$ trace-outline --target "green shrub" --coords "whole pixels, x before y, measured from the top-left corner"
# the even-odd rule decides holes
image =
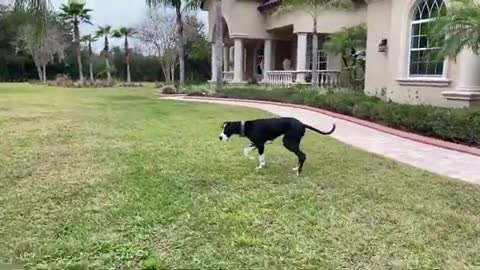
[[[67,87],[74,87],[75,85],[75,83],[70,79],[68,75],[60,74],[58,75],[57,75],[54,81],[50,81],[46,84],[50,86]]]
[[[160,90],[162,94],[166,94],[168,95],[172,94],[176,94],[178,93],[176,87],[172,85],[165,85],[167,86],[163,86]]]
[[[251,99],[299,104],[303,104],[328,110],[370,121],[394,128],[412,132],[445,140],[469,145],[480,146],[480,110],[468,108],[442,108],[424,105],[409,105],[383,101],[379,98],[367,96],[360,92],[346,91],[328,91],[324,93],[316,92],[306,89],[295,89],[289,88],[268,90],[257,88],[226,88],[214,94],[218,97],[246,99]]]

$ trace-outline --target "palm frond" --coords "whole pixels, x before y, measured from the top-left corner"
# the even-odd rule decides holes
[[[103,26],[99,26],[96,32],[95,31],[97,37],[107,36],[111,35],[112,31],[112,27],[110,25],[107,25]]]
[[[95,36],[91,34],[87,35],[82,36],[81,41],[84,42],[94,42],[98,40],[98,37]]]
[[[60,15],[65,21],[70,21],[70,22],[76,19],[81,23],[93,24],[91,22],[91,17],[90,12],[91,14],[92,9],[85,8],[85,4],[71,3],[67,5],[63,4],[60,9],[61,10]]]
[[[149,7],[153,7],[153,8],[161,6],[176,7],[180,8],[182,5],[182,1],[180,0],[146,0],[146,2]]]
[[[349,51],[353,48],[358,49],[362,49],[366,48],[367,32],[367,27],[363,24],[357,26],[345,28],[329,36],[328,40],[323,45],[324,50],[330,53],[335,55],[339,55],[345,53]]]
[[[432,54],[430,54],[429,58],[439,59],[447,57],[456,57],[464,48],[468,48],[472,50],[476,53],[479,53],[480,47],[480,5],[473,0],[450,0],[446,14],[434,20],[431,30],[429,33],[429,39],[432,44],[438,44],[439,50],[434,50]]]
[[[202,1],[203,0],[188,0],[183,2],[183,12],[187,11],[194,11],[199,9],[201,5]]]

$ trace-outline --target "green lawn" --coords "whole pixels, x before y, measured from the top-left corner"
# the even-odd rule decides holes
[[[302,146],[308,156],[304,177],[298,178],[291,170],[297,159],[278,142],[266,147],[267,168],[256,173],[257,159],[243,157],[243,147],[248,146],[246,139],[237,138],[227,143],[220,143],[218,136],[223,120],[246,119],[267,116],[264,112],[239,107],[160,101],[152,89],[102,89],[94,90],[47,88],[17,84],[0,84],[0,262],[26,264],[29,268],[50,269],[149,269],[171,268],[232,269],[272,268],[349,269],[472,269],[480,266],[480,188],[444,178],[355,149],[331,138],[308,133]]]

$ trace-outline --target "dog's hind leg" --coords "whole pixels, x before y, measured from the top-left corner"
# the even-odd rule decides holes
[[[248,147],[244,148],[244,155],[246,156],[250,155],[248,154],[255,149],[256,149],[256,147],[254,143],[253,143]]]
[[[265,161],[264,144],[260,144],[262,145],[257,145],[258,152],[259,156],[259,166],[255,169],[261,169],[265,167],[266,163]]]
[[[290,151],[294,153],[297,157],[298,159],[298,163],[297,167],[293,169],[297,172],[297,176],[298,174],[299,176],[302,171],[304,163],[306,159],[306,157],[305,153],[300,150],[299,146],[301,137],[300,138],[290,137],[284,136],[283,141],[284,146]]]

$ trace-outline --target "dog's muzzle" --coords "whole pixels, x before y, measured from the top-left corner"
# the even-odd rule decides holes
[[[227,137],[223,132],[219,135],[219,138],[220,140],[226,142],[224,141],[228,141],[229,137],[228,139],[228,135]]]

